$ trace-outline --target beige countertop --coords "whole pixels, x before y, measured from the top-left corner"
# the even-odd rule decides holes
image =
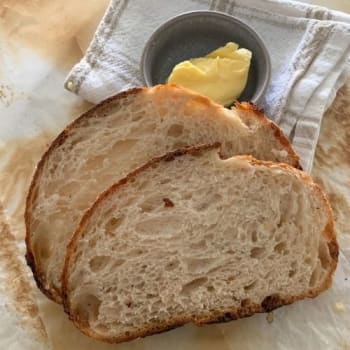
[[[77,0],[1,0],[0,5],[0,154],[0,209],[2,202],[9,225],[9,229],[19,243],[19,248],[23,251],[24,226],[23,217],[25,195],[35,166],[41,155],[55,135],[70,121],[88,108],[89,104],[63,89],[64,79],[69,70],[82,56],[109,1]],[[285,327],[286,333],[282,338],[294,333],[289,328],[288,318],[294,318],[305,323],[305,334],[298,334],[301,338],[312,332],[316,344],[330,344],[334,347],[323,348],[344,350],[350,348],[350,338],[343,337],[350,311],[350,301],[345,296],[350,294],[350,280],[333,290],[312,301],[316,307],[310,308],[315,325],[324,312],[331,313],[329,330],[325,333],[316,327],[311,331],[307,319],[299,315],[310,301],[301,302],[276,312],[272,325],[266,322],[266,315],[260,315],[223,325],[198,328],[190,326],[138,342],[116,347],[97,343],[81,335],[67,320],[60,307],[48,301],[34,289],[33,293],[38,301],[41,316],[54,349],[77,349],[177,349],[179,345],[183,349],[236,349],[235,341],[246,342],[245,349],[256,349],[247,341],[255,335],[260,344],[275,344],[278,324]],[[324,117],[312,175],[326,190],[334,210],[341,249],[341,265],[336,279],[350,278],[350,92],[350,80],[339,91],[335,100]],[[323,0],[306,1],[350,13],[350,0],[327,1]],[[24,314],[27,310],[18,304],[17,311]],[[337,310],[336,303],[344,305],[344,310]],[[274,347],[270,348],[287,349],[287,347]]]

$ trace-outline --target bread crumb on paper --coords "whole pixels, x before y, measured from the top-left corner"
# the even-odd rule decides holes
[[[74,83],[72,81],[68,81],[66,84],[66,88],[70,91],[73,91],[74,89]]]
[[[336,303],[335,304],[335,308],[337,312],[344,312],[345,310],[345,305],[343,303],[339,302],[338,302]]]
[[[273,322],[274,318],[273,312],[269,312],[266,316],[266,319],[269,324],[271,324]]]

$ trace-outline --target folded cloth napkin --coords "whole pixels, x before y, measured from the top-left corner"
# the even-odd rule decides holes
[[[337,91],[349,75],[350,65],[350,15],[320,7],[292,1],[268,0],[112,0],[84,57],[70,72],[65,83],[66,88],[88,100],[95,103],[119,91],[130,87],[144,84],[139,69],[140,58],[146,41],[156,27],[169,18],[182,12],[193,10],[211,10],[229,13],[248,23],[261,35],[271,56],[272,64],[272,75],[271,82],[261,104],[269,117],[279,124],[293,144],[300,157],[304,170],[311,171],[316,146],[323,114],[334,98]]]

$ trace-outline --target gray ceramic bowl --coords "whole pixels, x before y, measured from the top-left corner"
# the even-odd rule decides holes
[[[241,101],[250,101],[257,103],[264,93],[269,82],[271,67],[269,55],[265,46],[261,38],[253,29],[243,22],[236,18],[219,12],[207,11],[195,11],[182,14],[171,19],[160,26],[150,37],[144,49],[141,61],[141,69],[146,85],[151,86],[165,83],[173,68],[178,63],[187,59],[203,56],[230,41],[236,42],[241,47],[249,49],[253,54],[247,85],[239,99]]]

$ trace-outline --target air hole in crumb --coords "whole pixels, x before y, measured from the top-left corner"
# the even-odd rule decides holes
[[[310,257],[306,257],[304,260],[304,261],[307,265],[311,265],[312,263],[312,259]]]
[[[286,244],[285,242],[282,242],[278,243],[276,246],[275,244],[274,251],[280,254],[282,254],[286,252]]]
[[[113,218],[109,219],[105,226],[105,230],[107,234],[112,235],[114,235],[115,231],[121,224],[123,220],[123,217],[111,217]]]
[[[291,269],[288,274],[289,277],[291,278],[295,276],[297,271],[295,269]]]
[[[124,265],[125,260],[123,259],[114,259],[113,262],[113,269],[114,269],[122,265],[123,263]]]
[[[144,250],[140,248],[134,248],[136,249],[132,249],[129,253],[128,256],[132,257],[136,257],[141,255],[147,252],[147,251]]]
[[[254,243],[257,242],[258,238],[257,232],[254,230],[252,233],[251,238],[253,243],[254,241]]]
[[[199,240],[201,241],[191,243],[189,246],[191,249],[196,249],[200,250],[208,248],[207,247],[206,241],[203,239],[204,240]]]
[[[94,237],[90,239],[89,242],[89,248],[95,248],[97,243],[97,237]]]
[[[156,295],[158,294],[151,293],[147,293],[146,296],[147,299],[152,299],[158,296]]]
[[[205,235],[204,239],[209,242],[213,240],[214,238],[214,234],[212,233],[208,233],[210,234]],[[216,225],[217,224],[213,225],[209,228],[212,229],[216,226]]]
[[[73,138],[70,142],[70,146],[72,146],[68,148],[70,149],[72,148],[84,140],[84,137],[82,136],[76,137],[78,136],[71,137]],[[76,132],[75,136],[77,134]]]
[[[89,266],[91,271],[93,272],[97,272],[101,271],[107,266],[111,259],[111,257],[109,256],[96,256],[89,261]]]
[[[255,258],[260,258],[265,252],[265,248],[263,247],[255,247],[253,248],[252,248],[250,253],[250,257]]]
[[[164,178],[160,180],[159,179],[159,184],[166,184],[171,182],[171,178]]]
[[[165,266],[165,270],[167,271],[170,271],[174,269],[179,265],[179,261],[175,260],[170,262]]]
[[[110,286],[108,287],[102,287],[103,293],[109,294],[110,293],[114,293],[117,289],[117,287],[115,286]]]
[[[294,277],[296,275],[297,271],[297,263],[295,261],[291,264],[291,268],[288,275],[289,275],[290,278]]]
[[[173,137],[178,137],[182,135],[184,127],[183,126],[183,125],[178,124],[174,124],[172,125],[171,125],[167,132],[167,135]]]
[[[245,286],[244,285],[244,290],[247,291],[248,291],[252,289],[256,286],[257,282],[258,281],[253,281],[253,282]]]
[[[80,296],[79,300],[79,304],[78,304],[76,309],[77,315],[80,321],[84,324],[88,325],[91,321],[93,322],[97,320],[98,319],[100,304],[101,306],[101,300],[99,300],[95,295],[89,294],[84,295]]]
[[[215,290],[215,289],[212,285],[208,285],[210,286],[207,286],[207,291],[210,292],[214,292]]]
[[[238,234],[238,238],[242,241],[245,241],[247,238],[247,233],[243,231]]]
[[[139,112],[140,113],[133,113],[131,117],[132,121],[138,121],[142,118],[144,114]]]
[[[202,277],[193,280],[185,284],[182,288],[180,294],[185,295],[186,295],[190,294],[199,288],[204,284],[207,282],[208,278],[206,277]]]

